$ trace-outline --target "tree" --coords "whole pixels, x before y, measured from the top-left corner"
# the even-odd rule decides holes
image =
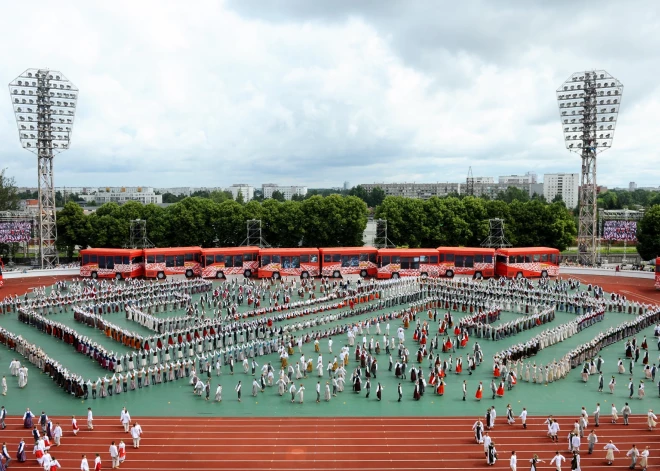
[[[73,257],[76,245],[86,249],[88,244],[90,229],[90,221],[85,215],[83,210],[79,205],[74,202],[69,202],[57,214],[57,229],[58,233],[57,244],[58,248],[66,251],[68,257]]]
[[[231,192],[226,190],[221,191],[217,190],[214,190],[210,192],[209,197],[211,200],[217,203],[221,203],[227,200],[233,200],[233,196]]]
[[[17,189],[15,183],[15,179],[12,177],[7,177],[5,174],[5,168],[0,171],[0,211],[16,210],[18,208],[19,198]]]
[[[639,221],[637,229],[637,251],[643,260],[650,260],[660,256],[660,205],[654,205],[646,211],[643,218]]]
[[[242,190],[239,189],[236,198],[236,202],[242,205],[243,204],[245,203],[244,197],[242,193]]]
[[[561,194],[562,193],[557,193],[553,199],[552,199],[551,203],[563,202],[563,198]]]
[[[499,193],[496,199],[504,201],[510,203],[514,201],[518,201],[525,202],[530,200],[528,192],[515,187],[510,186],[504,191]]]
[[[274,200],[281,202],[284,202],[285,200],[283,193],[278,190],[275,190],[272,194],[271,198]]]
[[[164,203],[168,203],[170,204],[178,202],[182,200],[187,197],[184,195],[175,195],[171,193],[167,192],[162,195],[162,202]]]
[[[374,208],[380,206],[383,202],[386,196],[385,191],[380,187],[374,187],[369,194],[369,200],[367,203],[370,207]]]

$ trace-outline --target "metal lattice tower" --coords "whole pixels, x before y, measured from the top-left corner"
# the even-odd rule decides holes
[[[147,233],[146,220],[138,219],[130,221],[130,231],[129,248],[137,249],[150,248],[155,246],[148,238]]]
[[[259,219],[252,219],[247,221],[247,237],[240,246],[257,246],[261,248],[265,248],[272,247],[265,240],[262,235],[262,221]]]
[[[9,89],[22,147],[38,156],[38,192],[39,208],[37,233],[39,242],[39,255],[41,268],[53,268],[59,263],[56,245],[57,238],[53,162],[54,156],[69,148],[79,90],[65,77],[59,72],[46,69],[28,69],[9,84]]]
[[[482,247],[496,248],[500,248],[511,247],[512,245],[507,239],[505,235],[505,225],[504,220],[497,218],[489,219],[489,235],[481,244]]]
[[[468,172],[466,180],[466,195],[470,196],[474,196],[474,187],[475,179],[474,179],[471,166],[470,165]]]
[[[374,248],[390,248],[396,246],[388,239],[388,223],[386,219],[375,219],[376,227],[376,234],[374,240]]]
[[[623,85],[604,70],[573,73],[556,91],[565,142],[568,149],[581,155],[581,182],[579,194],[578,258],[580,263],[586,265],[595,265],[597,260],[597,154],[611,148],[623,90]]]

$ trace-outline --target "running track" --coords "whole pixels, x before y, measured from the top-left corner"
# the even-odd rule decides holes
[[[83,416],[78,419],[81,430],[76,438],[71,434],[70,418],[52,419],[63,424],[64,434],[61,447],[51,447],[51,454],[57,458],[64,469],[79,469],[81,454],[86,453],[91,467],[96,453],[100,453],[104,469],[112,468],[108,450],[112,440],[124,440],[127,447],[127,458],[120,469],[141,471],[177,469],[222,470],[337,470],[346,471],[381,470],[466,470],[486,467],[482,445],[475,444],[471,428],[476,418],[291,418],[287,419],[153,418],[137,418],[144,431],[140,449],[133,449],[131,437],[124,432],[118,417],[95,418],[95,431],[87,431]],[[559,444],[552,444],[545,435],[544,417],[528,418],[528,429],[524,431],[519,423],[508,427],[504,417],[498,416],[495,428],[490,432],[499,454],[497,466],[507,468],[511,450],[517,450],[519,469],[529,469],[528,461],[534,453],[538,453],[546,468],[555,451],[560,450],[567,460],[563,468],[570,469],[566,437],[575,419],[566,417],[558,417],[561,428]],[[609,416],[602,416],[601,426],[595,430],[600,440],[593,455],[587,455],[586,434],[581,449],[582,469],[605,469],[603,445],[612,439],[621,451],[616,457],[615,468],[630,464],[625,455],[634,442],[642,450],[649,445],[651,456],[648,463],[653,467],[660,459],[660,431],[647,431],[645,416],[634,416],[629,426],[609,424]],[[0,432],[13,456],[21,436],[26,440],[28,461],[22,464],[12,461],[10,468],[39,470],[29,440],[30,432],[24,429],[19,418],[8,419],[6,430]],[[314,407],[312,403],[300,407]]]

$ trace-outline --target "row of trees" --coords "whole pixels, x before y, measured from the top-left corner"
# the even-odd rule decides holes
[[[261,203],[253,200],[244,205],[230,199],[217,203],[210,199],[198,197],[187,198],[166,208],[129,201],[121,206],[114,203],[105,204],[89,215],[85,215],[81,207],[74,203],[68,203],[58,214],[58,245],[72,255],[75,246],[122,247],[128,241],[131,219],[146,219],[149,239],[158,246],[178,246],[199,245],[207,247],[240,245],[247,237],[246,220],[259,218],[262,222],[262,236],[270,245],[287,247],[304,246],[361,246],[368,215],[367,204],[356,196],[331,195],[327,197],[314,196],[303,201],[279,201],[270,199]],[[376,217],[388,219],[388,238],[398,246],[421,247],[434,247],[442,245],[479,245],[488,234],[488,219],[499,217],[507,222],[507,236],[514,245],[545,245],[564,249],[572,243],[577,232],[572,216],[562,203],[546,204],[541,201],[515,202],[508,204],[502,201],[488,201],[477,198],[432,198],[427,201],[396,197],[386,197],[376,211]]]
[[[245,240],[247,235],[247,220],[259,218],[262,222],[262,237],[272,246],[294,247],[299,245],[310,246],[362,246],[362,238],[367,222],[368,211],[365,203],[357,197],[344,197],[332,195],[327,197],[315,196],[303,201],[288,201],[282,202],[271,199],[263,202],[251,201],[244,205],[230,199],[219,203],[207,198],[191,197],[164,208],[151,204],[146,206],[136,202],[128,202],[120,206],[114,203],[105,204],[89,215],[85,215],[82,208],[74,203],[68,203],[58,214],[58,245],[72,255],[75,246],[122,247],[128,242],[131,219],[146,219],[149,239],[157,246],[238,246]]]
[[[460,246],[478,246],[489,234],[489,219],[498,218],[505,220],[505,234],[510,243],[516,246],[547,246],[564,250],[574,243],[577,232],[576,224],[572,215],[562,202],[546,203],[540,200],[531,200],[523,202],[516,200],[510,203],[499,200],[488,200],[472,197],[457,198],[452,197],[423,200],[398,197],[387,197],[381,206],[376,209],[375,217],[388,220],[388,237],[394,244],[413,247]]]
[[[598,207],[607,210],[617,210],[626,208],[631,209],[635,209],[640,206],[645,208],[660,204],[660,192],[641,189],[637,189],[632,191],[622,190],[608,190],[602,193],[598,197]]]

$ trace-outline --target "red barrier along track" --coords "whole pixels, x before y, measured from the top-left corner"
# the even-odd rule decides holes
[[[95,431],[87,431],[84,416],[78,420],[81,429],[77,437],[72,435],[69,418],[52,419],[63,425],[64,433],[61,447],[51,447],[51,454],[58,459],[64,469],[79,469],[82,453],[86,454],[92,469],[95,454],[100,452],[104,469],[111,469],[109,447],[112,440],[125,440],[128,456],[120,469],[137,471],[187,469],[235,471],[252,469],[267,470],[336,470],[347,471],[380,470],[468,470],[486,467],[483,446],[475,443],[471,428],[476,418],[258,418],[254,419],[222,418],[137,418],[144,432],[139,449],[133,449],[130,435],[124,432],[118,418],[95,418]],[[524,430],[519,422],[509,427],[504,417],[499,417],[490,433],[499,455],[497,467],[507,467],[512,449],[517,452],[519,469],[529,469],[528,461],[535,452],[545,461],[545,468],[558,449],[568,459],[563,467],[570,469],[570,457],[566,438],[575,418],[558,417],[561,428],[559,443],[553,445],[547,437],[543,417],[528,418],[528,429]],[[629,426],[609,424],[609,416],[603,416],[600,427],[595,429],[599,439],[593,455],[587,455],[586,433],[581,447],[582,469],[606,469],[604,446],[611,439],[621,451],[616,457],[615,466],[619,467],[630,464],[625,455],[634,442],[640,450],[650,446],[649,466],[655,466],[660,460],[660,430],[648,431],[645,416],[633,416]],[[11,468],[40,470],[33,455],[30,431],[23,429],[20,419],[9,419],[7,429],[0,432],[13,456],[20,438],[26,439],[28,462],[21,464],[12,461]]]

